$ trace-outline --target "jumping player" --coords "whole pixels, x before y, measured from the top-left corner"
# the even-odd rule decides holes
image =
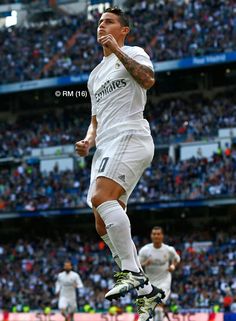
[[[147,277],[142,271],[135,247],[131,237],[130,222],[125,210],[127,205],[128,198],[139,180],[143,172],[151,163],[154,152],[154,146],[148,122],[142,117],[146,100],[146,91],[155,84],[153,66],[149,57],[141,47],[124,46],[124,41],[130,30],[128,17],[118,8],[107,8],[98,21],[97,39],[103,49],[104,58],[91,73],[88,82],[88,87],[91,98],[92,108],[91,122],[85,138],[74,145],[79,156],[87,156],[91,147],[96,146],[96,151],[93,157],[90,185],[88,196],[88,203],[93,209],[95,216],[96,228],[98,233],[109,247],[115,260],[120,267],[121,272],[115,274],[116,282],[113,288],[104,296],[110,300],[124,295],[131,290],[135,288],[139,290],[139,297],[137,301],[140,316],[139,321],[148,321],[156,305],[160,303],[164,295],[162,291],[152,286]]]
[[[55,291],[58,296],[59,294],[59,299],[58,306],[62,314],[65,318],[65,321],[73,321],[73,316],[77,308],[76,295],[76,289],[78,288],[82,288],[83,284],[80,277],[78,273],[72,271],[72,265],[70,261],[65,261],[64,266],[64,271],[60,273],[59,273],[56,284],[56,289]]]
[[[162,228],[158,226],[152,228],[151,234],[151,238],[152,242],[146,245],[140,249],[139,254],[140,262],[146,273],[149,278],[150,282],[157,287],[163,289],[166,295],[164,299],[163,298],[163,303],[166,303],[171,291],[171,281],[172,277],[171,273],[175,270],[180,261],[180,257],[177,253],[174,247],[167,245],[163,243],[164,235]],[[157,309],[156,319],[159,321],[164,321],[164,311],[163,306],[159,305]]]

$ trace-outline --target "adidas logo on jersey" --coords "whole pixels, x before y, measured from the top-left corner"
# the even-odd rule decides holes
[[[122,181],[125,182],[125,175],[121,175],[117,177]]]

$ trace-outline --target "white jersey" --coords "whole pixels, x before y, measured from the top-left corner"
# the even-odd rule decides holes
[[[76,300],[76,288],[80,288],[83,287],[83,284],[79,275],[79,274],[73,271],[71,271],[68,273],[64,272],[59,273],[56,284],[56,291],[55,289],[56,294],[59,293],[60,298],[63,297],[69,298],[72,300]]]
[[[96,145],[97,147],[111,138],[114,137],[129,130],[138,130],[144,135],[150,135],[150,130],[148,122],[143,117],[143,113],[146,102],[146,90],[138,84],[117,57],[114,53],[113,53],[108,56],[104,57],[100,64],[98,64],[89,76],[88,87],[91,98],[92,106],[92,116],[96,115],[98,126],[97,125]],[[146,66],[153,70],[153,66],[149,57],[143,49],[139,47],[124,46],[119,48],[130,57],[141,64]]]
[[[150,280],[151,283],[158,286],[162,285],[165,288],[170,289],[171,283],[171,274],[168,270],[171,263],[175,262],[180,262],[180,257],[174,248],[163,243],[160,248],[155,248],[153,244],[151,243],[141,248],[139,252],[139,257],[141,264],[145,262],[149,257],[152,261],[151,265],[145,266],[145,272]]]

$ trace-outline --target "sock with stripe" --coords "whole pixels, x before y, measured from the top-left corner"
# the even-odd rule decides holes
[[[102,236],[101,237],[106,244],[109,248],[112,254],[112,256],[114,260],[120,269],[121,269],[121,261],[109,237],[108,234],[106,234]]]
[[[129,219],[127,215],[116,199],[111,201],[107,201],[98,206],[97,210],[103,220],[105,224],[108,236],[115,249],[117,254],[121,261],[121,269],[130,271],[135,272],[139,272],[140,270],[136,262],[135,255],[133,249],[133,241],[131,237],[130,223]]]

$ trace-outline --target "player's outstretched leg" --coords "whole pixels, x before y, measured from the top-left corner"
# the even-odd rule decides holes
[[[164,291],[153,286],[153,289],[151,293],[146,295],[139,296],[136,300],[137,305],[138,309],[139,318],[138,321],[151,321],[154,315],[155,307],[160,304],[161,304],[163,299],[165,298],[165,294]]]
[[[118,256],[121,266],[121,272],[116,273],[115,276],[116,282],[114,286],[105,296],[109,300],[115,299],[125,295],[128,292],[133,289],[140,289],[142,290],[140,294],[146,295],[152,292],[152,286],[147,277],[141,269],[141,266],[137,256],[137,252],[132,239],[129,219],[124,209],[124,204],[118,200],[125,191],[121,186],[114,181],[105,177],[98,177],[96,181],[96,191],[92,194],[91,203],[95,209],[96,227],[99,234],[104,236],[106,232],[108,237],[106,240],[108,245],[112,245],[111,251]],[[96,214],[97,212],[100,218],[99,220]]]
[[[126,293],[135,288],[137,289],[144,286],[149,283],[147,276],[141,271],[137,265],[133,249],[133,242],[131,236],[130,227],[130,223],[128,218],[124,210],[116,200],[113,200],[104,202],[96,208],[98,212],[103,220],[106,226],[107,233],[121,261],[122,267],[122,271],[115,274],[116,281],[115,286],[104,296],[109,300],[115,299],[125,295]]]

